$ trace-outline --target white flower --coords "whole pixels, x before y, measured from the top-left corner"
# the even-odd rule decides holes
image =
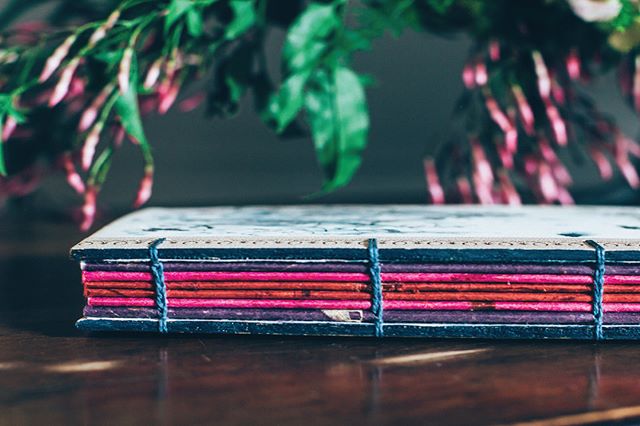
[[[600,21],[598,22],[609,21],[617,17],[622,7],[620,0],[568,0],[569,3],[575,14],[585,21],[589,22]]]

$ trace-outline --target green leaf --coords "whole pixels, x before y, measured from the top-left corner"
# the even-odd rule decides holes
[[[5,162],[4,149],[4,142],[2,139],[2,132],[1,130],[4,125],[6,117],[4,113],[0,113],[0,175],[3,176],[7,176],[7,171]]]
[[[268,107],[269,113],[276,123],[276,129],[279,133],[285,130],[285,129],[297,115],[301,109],[304,103],[304,94],[303,90],[311,72],[302,72],[291,76],[284,81],[280,88],[272,97]]]
[[[186,14],[193,9],[194,5],[193,1],[189,0],[171,0],[171,1],[168,7],[167,14],[165,20],[164,30],[165,34],[168,34],[170,27]]]
[[[227,116],[235,114],[238,109],[238,103],[250,85],[252,66],[254,60],[255,46],[251,44],[242,44],[230,53],[229,56],[220,61],[215,71],[214,85],[210,94],[210,101],[208,105],[211,113],[223,116]]]
[[[295,22],[293,23],[288,31],[283,48],[283,59],[290,73],[300,71],[313,65],[328,47],[328,42],[324,39],[338,27],[340,23],[333,5],[323,5],[315,3],[311,3]]]
[[[8,114],[15,117],[18,122],[24,121],[24,116],[14,107],[14,99],[12,95],[4,94],[0,94],[0,175],[6,177],[7,173],[6,163],[4,153],[4,141],[2,139],[2,130]]]
[[[330,176],[334,175],[337,154],[335,119],[334,114],[334,95],[332,82],[326,72],[318,72],[313,81],[310,85],[305,95],[304,105],[311,130],[317,158],[325,176]]]
[[[438,13],[443,14],[447,12],[449,8],[453,5],[454,1],[455,0],[427,0],[427,3]]]
[[[187,17],[187,29],[190,35],[194,37],[200,37],[203,33],[203,22],[201,12],[193,8],[188,10],[186,17]]]
[[[103,51],[99,51],[95,53],[91,53],[92,57],[97,60],[105,63],[109,65],[112,65],[117,63],[121,60],[123,52],[122,50],[118,50],[112,51],[105,50]]]
[[[318,159],[325,173],[325,182],[321,191],[327,192],[343,186],[349,182],[361,163],[361,154],[366,146],[369,127],[369,121],[364,90],[359,76],[349,69],[344,67],[337,67],[331,75],[332,81],[329,76],[323,77],[321,73],[319,78],[316,82],[316,90],[312,84],[305,100],[305,105],[311,127]]]
[[[225,39],[234,39],[245,32],[257,22],[257,16],[254,5],[254,1],[250,0],[233,0],[229,3],[232,10],[233,16],[231,21],[227,26],[225,34]]]
[[[111,165],[113,152],[113,147],[106,147],[100,154],[92,166],[89,172],[89,178],[88,182],[90,186],[94,186],[98,191],[105,180],[109,171]]]

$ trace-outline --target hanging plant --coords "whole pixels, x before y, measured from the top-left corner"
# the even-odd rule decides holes
[[[596,164],[604,181],[618,169],[635,189],[640,183],[630,157],[640,156],[640,146],[622,134],[613,121],[597,111],[582,89],[593,77],[616,65],[621,67],[620,80],[623,92],[633,106],[640,109],[640,81],[635,50],[640,41],[639,6],[632,0],[533,0],[529,1],[431,0],[306,1],[298,0],[129,0],[94,3],[68,0],[57,2],[48,24],[20,24],[4,32],[0,40],[0,122],[2,126],[0,152],[0,197],[23,195],[34,189],[41,178],[56,169],[65,172],[69,185],[84,198],[82,229],[88,229],[94,220],[97,198],[109,172],[114,153],[124,142],[137,145],[145,162],[134,203],[136,208],[148,201],[153,187],[154,163],[152,144],[146,137],[141,116],[151,113],[164,114],[177,103],[180,110],[191,111],[204,101],[209,114],[227,116],[237,112],[240,99],[251,94],[259,116],[279,134],[309,132],[325,179],[320,192],[328,192],[347,184],[357,170],[368,139],[369,124],[365,88],[370,78],[351,68],[353,53],[371,49],[371,42],[388,31],[397,35],[405,29],[439,32],[466,31],[477,41],[462,74],[466,89],[459,103],[460,134],[450,139],[435,159],[425,159],[425,172],[432,201],[438,203],[448,201],[517,204],[524,201],[571,203],[571,177],[559,151],[569,150],[588,155]],[[265,55],[265,42],[274,27],[286,30],[279,73],[269,72]],[[6,25],[42,0],[13,0],[0,14],[0,24]],[[184,99],[182,93],[193,81],[201,81],[203,89]]]

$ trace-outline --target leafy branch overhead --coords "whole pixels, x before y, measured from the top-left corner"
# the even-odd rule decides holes
[[[72,2],[64,2],[59,6],[74,12],[67,15],[56,9],[52,17],[55,27],[31,24],[17,25],[3,36],[0,54],[0,75],[8,75],[0,90],[0,119],[4,126],[4,137],[12,142],[0,147],[0,172],[6,179],[21,179],[27,169],[42,168],[42,158],[65,170],[69,184],[85,198],[83,227],[89,227],[95,213],[96,196],[108,174],[114,152],[125,138],[139,146],[145,165],[135,205],[144,205],[151,193],[154,169],[151,146],[144,133],[140,114],[168,112],[188,82],[213,77],[204,89],[179,103],[182,110],[192,110],[205,98],[211,114],[226,115],[235,113],[243,96],[252,91],[260,116],[279,133],[285,133],[307,121],[326,180],[322,190],[328,191],[346,184],[355,172],[367,140],[368,118],[362,79],[349,66],[351,53],[368,47],[368,39],[356,44],[355,39],[371,32],[359,29],[357,18],[352,28],[347,22],[354,9],[345,1],[322,2],[259,0],[125,0],[108,5],[98,20],[99,11],[78,9]],[[266,65],[265,42],[270,31],[278,27],[286,31],[286,40],[282,49],[282,84],[275,84]],[[52,123],[64,123],[59,132],[46,135],[47,144],[25,165],[11,148],[18,139],[31,139]],[[8,22],[27,9],[25,1],[14,1],[0,15],[0,21]]]
[[[95,215],[97,196],[109,172],[116,151],[126,139],[138,147],[145,164],[134,205],[143,205],[151,195],[154,171],[152,144],[145,135],[141,116],[152,112],[164,114],[177,102],[183,112],[195,109],[205,100],[208,113],[223,116],[235,114],[242,99],[251,93],[258,115],[280,135],[310,133],[325,179],[320,192],[332,191],[348,183],[357,170],[367,142],[370,122],[365,94],[367,78],[352,68],[353,53],[370,49],[373,41],[388,31],[395,35],[407,28],[440,32],[469,31],[478,41],[462,74],[468,91],[460,102],[466,117],[464,137],[446,145],[440,159],[424,161],[432,201],[441,202],[450,197],[450,187],[455,187],[455,201],[510,202],[518,199],[515,188],[532,188],[533,194],[547,202],[569,199],[559,175],[555,148],[540,150],[541,138],[555,139],[559,146],[576,135],[567,125],[596,117],[584,97],[578,104],[585,112],[568,105],[576,97],[567,92],[564,105],[557,99],[558,88],[571,89],[564,70],[565,59],[572,57],[573,75],[588,77],[587,65],[598,62],[603,67],[621,62],[629,75],[640,61],[627,62],[640,44],[640,22],[637,2],[629,0],[535,0],[530,2],[461,0],[122,0],[91,2],[57,0],[46,23],[15,24],[0,36],[0,197],[26,194],[48,170],[64,169],[69,185],[83,197],[83,228],[90,227]],[[6,27],[44,0],[11,0],[0,12],[0,24]],[[274,31],[284,31],[280,69],[269,69],[265,47]],[[625,153],[634,152],[633,143],[611,147],[617,166],[631,183],[636,182]],[[600,168],[605,166],[607,148],[583,138]],[[196,80],[195,93],[186,98],[180,94]],[[553,89],[553,97],[537,89],[547,85]],[[577,126],[578,130],[594,134],[591,128]],[[582,63],[582,75],[574,69]],[[540,161],[552,161],[550,169]],[[640,93],[635,88],[624,93]]]

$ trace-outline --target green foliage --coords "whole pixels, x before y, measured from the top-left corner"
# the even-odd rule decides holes
[[[77,159],[76,151],[81,151],[91,137],[100,136],[99,155],[89,165],[84,180],[98,188],[106,177],[118,141],[112,135],[121,129],[140,145],[147,172],[153,168],[151,142],[145,136],[140,111],[165,113],[189,83],[210,78],[196,86],[197,91],[206,91],[208,112],[226,116],[236,112],[247,93],[252,93],[259,116],[283,136],[303,128],[310,133],[325,179],[321,192],[332,191],[348,183],[358,168],[368,139],[369,117],[364,86],[372,79],[352,66],[353,54],[371,49],[373,41],[387,33],[397,36],[407,29],[441,32],[468,31],[482,42],[494,38],[537,49],[553,58],[581,43],[581,55],[604,51],[604,61],[620,60],[618,56],[608,55],[609,45],[631,51],[639,46],[638,5],[634,0],[622,0],[620,15],[608,22],[581,22],[566,0],[535,0],[525,3],[508,0],[159,0],[107,0],[100,2],[57,1],[50,18],[56,30],[8,31],[0,40],[0,81],[6,82],[0,90],[0,124],[10,117],[27,129],[38,130],[42,123],[60,130],[55,139],[68,142],[42,146],[31,162],[46,160],[54,164],[60,156]],[[265,47],[274,27],[285,31],[279,73],[268,68]],[[12,0],[0,14],[0,23],[7,24],[43,0]],[[6,143],[19,143],[11,138],[0,145],[0,174],[20,173],[20,166],[6,167],[4,155]],[[41,114],[47,103],[54,105],[48,121],[31,121],[27,118]],[[504,94],[496,87],[497,97]]]

